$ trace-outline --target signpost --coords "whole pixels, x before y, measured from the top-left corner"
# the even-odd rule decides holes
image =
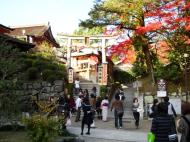
[[[107,67],[107,63],[102,63],[102,66],[98,66],[98,84],[103,85],[107,85],[107,81],[108,75],[107,76],[108,72],[107,74],[108,70]]]
[[[166,87],[166,82],[162,79],[161,78],[158,82],[157,91],[157,97],[166,97],[167,96]]]
[[[69,67],[71,68],[68,68],[68,81],[69,83],[73,83],[74,79],[73,81],[73,68]]]

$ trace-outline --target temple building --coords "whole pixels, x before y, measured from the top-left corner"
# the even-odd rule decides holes
[[[35,44],[35,47],[37,47],[41,44],[45,42],[49,44],[49,46],[53,48],[54,46],[55,48],[59,47],[59,45],[54,38],[51,30],[51,26],[49,24],[47,25],[41,24],[43,25],[33,25],[25,26],[11,27],[12,30],[7,34],[13,37],[24,41],[30,43]]]
[[[35,45],[31,43],[26,42],[13,37],[9,35],[14,29],[7,27],[1,24],[0,25],[0,39],[4,41],[6,44],[11,45],[16,48],[19,48],[20,50],[25,52],[31,49],[32,47],[33,49]]]

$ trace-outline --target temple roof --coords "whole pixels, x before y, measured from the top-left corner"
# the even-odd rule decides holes
[[[49,27],[45,25],[32,25],[28,26],[24,26],[12,27],[14,29],[10,34],[13,36],[21,36],[25,35],[38,36],[43,36],[46,31],[47,31]]]
[[[9,30],[14,30],[12,28],[5,26],[1,24],[0,23],[0,28],[3,28]]]
[[[59,47],[59,45],[54,38],[51,30],[51,26],[48,24],[49,25],[42,24],[40,25],[34,25],[24,26],[10,27],[14,30],[10,32],[10,35],[14,37],[21,36],[25,36],[27,35],[37,37],[35,38],[42,37],[46,37],[46,39],[53,43],[55,46]]]
[[[0,25],[0,34],[9,33],[10,33],[10,31],[14,30],[10,28],[1,24]]]

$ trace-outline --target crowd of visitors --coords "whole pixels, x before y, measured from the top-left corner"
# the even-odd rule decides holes
[[[85,134],[90,135],[90,127],[91,129],[94,122],[95,116],[100,120],[104,122],[108,121],[108,113],[109,109],[114,112],[114,119],[115,117],[114,125],[116,129],[122,128],[123,126],[122,121],[124,113],[124,104],[125,96],[121,88],[116,91],[114,97],[115,99],[111,102],[106,94],[104,97],[97,95],[97,91],[96,87],[93,87],[90,94],[87,89],[83,90],[81,88],[77,88],[78,90],[78,95],[72,96],[74,95],[68,95],[64,98],[61,96],[58,101],[60,105],[60,109],[67,103],[66,108],[70,114],[68,112],[68,119],[73,114],[75,114],[75,122],[81,121],[81,135],[83,135],[84,127],[86,123],[88,130]],[[178,137],[177,133],[181,133],[180,142],[190,142],[190,104],[186,102],[182,102],[181,112],[182,112],[181,116],[177,116],[174,106],[170,102],[168,96],[161,98],[156,98],[153,100],[153,104],[151,108],[150,107],[149,117],[152,118],[152,124],[150,130],[155,137],[154,142],[178,142]],[[132,110],[135,122],[135,125],[137,129],[139,128],[140,112],[141,111],[139,101],[137,97],[134,97],[132,105]],[[83,115],[81,119],[81,111]]]

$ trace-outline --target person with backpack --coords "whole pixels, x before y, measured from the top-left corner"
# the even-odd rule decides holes
[[[82,109],[84,113],[82,114],[84,114],[82,119],[81,126],[81,135],[83,135],[84,127],[85,123],[87,125],[88,129],[89,130],[85,133],[88,135],[90,135],[90,131],[91,125],[93,122],[93,111],[92,106],[91,106],[88,98],[86,98],[88,97],[84,98],[82,105]]]
[[[169,101],[169,97],[167,96],[165,97],[164,98],[164,103],[166,103],[167,104],[168,114],[169,115],[174,117],[175,119],[177,116],[176,112],[173,106]]]
[[[180,134],[181,132],[181,137],[180,142],[190,142],[190,103],[182,103],[182,107],[181,108],[182,114],[181,118],[177,121],[177,129]]]
[[[156,117],[158,113],[158,106],[159,102],[158,99],[154,99],[153,102],[153,104],[151,108],[150,107],[150,112],[149,117],[152,118]]]
[[[175,138],[175,140],[174,139],[174,137],[172,142],[173,142],[178,142],[178,137],[175,135],[177,134],[173,120],[172,116],[168,115],[167,104],[163,102],[162,102],[158,104],[158,114],[153,118],[151,127],[151,131],[155,136],[155,141],[153,142],[171,142],[170,139],[170,137],[172,134]]]

